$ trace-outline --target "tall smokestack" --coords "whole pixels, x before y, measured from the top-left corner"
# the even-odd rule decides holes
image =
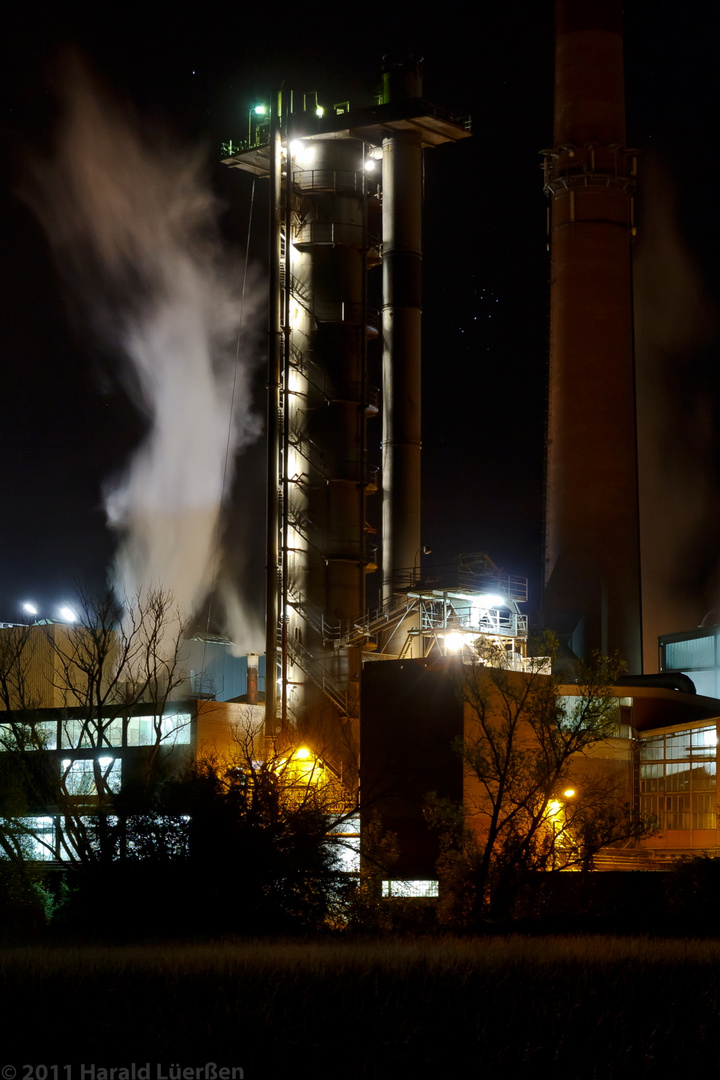
[[[632,671],[642,671],[636,429],[630,245],[632,232],[635,155],[626,148],[621,0],[557,0],[554,147],[545,152],[545,189],[551,199],[551,291],[549,437],[547,484],[545,622],[577,656],[586,657],[596,648],[604,654],[619,651]]]

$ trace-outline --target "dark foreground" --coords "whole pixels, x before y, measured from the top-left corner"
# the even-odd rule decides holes
[[[510,1076],[603,1077],[665,1077],[678,1066],[685,1072],[702,1063],[704,1075],[714,1075],[720,1063],[720,941],[642,939],[603,937],[509,938],[367,942],[283,943],[109,947],[19,947],[0,950],[0,1075],[5,1080],[28,1080],[238,1080],[302,1077],[327,1078]]]

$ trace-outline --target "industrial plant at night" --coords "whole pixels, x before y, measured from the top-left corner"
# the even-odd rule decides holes
[[[344,783],[348,800],[367,820],[376,813],[401,842],[394,886],[436,896],[436,855],[422,806],[429,791],[458,803],[477,796],[456,745],[477,727],[478,708],[461,692],[470,670],[499,667],[517,688],[556,678],[561,701],[573,701],[592,656],[621,656],[627,671],[611,688],[616,726],[572,776],[578,790],[604,769],[634,816],[655,825],[598,854],[598,869],[648,869],[688,853],[720,854],[716,784],[720,686],[717,626],[664,628],[658,670],[646,670],[654,645],[643,632],[642,487],[639,471],[633,275],[636,189],[642,191],[642,165],[626,134],[621,0],[557,0],[554,129],[537,178],[547,197],[550,303],[543,603],[539,629],[553,634],[554,656],[539,656],[527,623],[528,579],[505,564],[503,552],[465,551],[450,566],[434,562],[421,512],[422,418],[433,403],[421,402],[421,316],[435,301],[422,293],[424,157],[478,136],[467,117],[424,99],[420,58],[387,54],[375,101],[319,101],[317,93],[288,89],[250,107],[247,140],[223,146],[223,164],[268,190],[268,313],[266,393],[266,555],[264,656],[233,657],[230,640],[203,633],[187,642],[186,668],[169,715],[188,717],[186,733],[178,743],[198,756],[232,727],[254,732],[254,753],[303,751]],[[133,761],[142,711],[137,701],[115,746],[118,758]],[[434,358],[463,393],[463,374],[448,355]],[[465,238],[449,236],[445,254],[451,260]],[[68,751],[62,731],[47,752]],[[447,483],[460,482],[461,461]],[[67,703],[44,701],[47,712]]]
[[[719,1066],[720,870],[720,231],[717,123],[718,0],[507,0],[492,4],[282,5],[67,3],[14,6],[1,37],[0,228],[0,501],[0,955],[3,1080],[383,1080],[419,1076],[658,1078]]]
[[[423,791],[444,786],[457,796],[463,785],[437,747],[463,731],[451,693],[428,714],[421,704],[448,676],[451,657],[470,659],[481,642],[502,646],[508,668],[522,673],[527,662],[527,621],[518,605],[527,600],[527,581],[501,573],[487,555],[460,556],[455,571],[427,569],[420,516],[421,154],[469,136],[468,123],[423,100],[419,62],[387,58],[378,102],[361,110],[346,103],[319,108],[315,96],[286,97],[251,120],[250,143],[227,156],[224,163],[268,178],[271,186],[271,303],[268,423],[268,669],[278,671],[278,703],[267,681],[267,733],[312,730],[324,708],[360,738],[362,789],[371,790],[380,763],[395,753],[394,776],[406,775],[417,821]],[[638,153],[626,145],[621,4],[560,1],[557,5],[554,144],[543,152],[551,278],[544,624],[559,639],[558,670],[573,684],[576,662],[618,653],[628,671],[617,688],[619,726],[606,757],[621,768],[626,795],[659,828],[649,840],[605,855],[607,865],[648,865],[649,856],[718,848],[715,802],[716,687],[702,698],[680,673],[696,666],[692,633],[663,644],[661,673],[644,675],[632,269]],[[382,460],[378,480],[368,431],[382,422]],[[372,387],[372,351],[382,349],[382,391]],[[377,511],[372,495],[382,491],[381,552],[376,556]],[[381,297],[382,320],[370,309],[373,296]],[[371,283],[376,265],[383,291]]]

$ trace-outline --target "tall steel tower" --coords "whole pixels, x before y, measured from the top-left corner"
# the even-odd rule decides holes
[[[224,162],[270,180],[270,310],[268,384],[268,457],[266,698],[269,736],[327,708],[347,718],[359,717],[359,681],[363,646],[368,642],[365,575],[379,567],[366,500],[378,487],[378,471],[368,452],[367,422],[382,408],[383,585],[386,602],[413,566],[420,544],[420,317],[422,150],[469,135],[462,121],[422,98],[419,63],[386,60],[382,91],[374,105],[356,111],[346,102],[323,108],[314,94],[288,95],[252,117],[248,142]],[[367,348],[382,343],[383,395],[368,382]],[[382,263],[382,319],[368,304],[368,271]]]
[[[626,147],[621,0],[557,0],[554,147],[544,152],[545,190],[550,198],[551,301],[549,413],[549,441],[547,474],[545,622],[577,656],[620,651],[632,672],[642,671],[636,429],[631,264],[636,155]]]

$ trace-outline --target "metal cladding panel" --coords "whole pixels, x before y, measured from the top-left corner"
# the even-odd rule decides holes
[[[207,692],[220,701],[229,701],[247,693],[247,658],[233,655],[232,646],[225,642],[192,639],[183,648],[183,664],[193,673],[193,679],[196,684],[193,689],[198,692]]]
[[[432,791],[458,802],[462,799],[463,770],[460,757],[453,749],[453,741],[463,734],[463,709],[454,665],[435,669],[423,660],[374,661],[364,666],[361,690],[361,790],[363,794],[363,813],[368,818],[378,811],[387,830],[397,833],[401,856],[391,871],[393,878],[432,878],[436,877],[437,843],[425,824],[422,808],[427,794]]]

